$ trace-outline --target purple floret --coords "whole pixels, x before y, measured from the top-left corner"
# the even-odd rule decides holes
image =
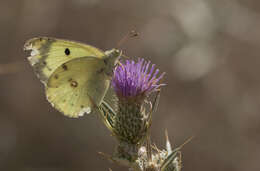
[[[163,73],[159,76],[157,76],[159,72],[159,68],[155,70],[155,64],[151,64],[151,62],[144,61],[144,59],[138,59],[138,61],[136,62],[132,60],[127,60],[116,68],[114,72],[114,76],[112,80],[112,85],[114,88],[116,92],[119,97],[133,97],[146,95],[157,90],[162,86],[166,84],[160,84],[159,82],[165,74],[166,73]]]

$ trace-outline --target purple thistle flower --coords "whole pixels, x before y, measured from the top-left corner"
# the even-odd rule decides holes
[[[113,111],[111,107],[107,104],[103,103],[103,108],[102,108],[104,120],[108,127],[113,133],[116,137],[118,141],[118,144],[115,152],[112,158],[116,161],[126,163],[135,163],[138,157],[138,151],[148,134],[148,131],[151,125],[151,115],[156,109],[158,103],[160,91],[161,86],[166,85],[160,83],[160,81],[166,73],[159,74],[159,69],[155,69],[155,64],[151,64],[151,62],[143,59],[138,59],[138,61],[128,60],[122,62],[115,68],[113,77],[111,83],[115,91],[117,98],[114,102],[115,110]],[[150,98],[148,98],[151,93],[156,92],[154,91],[158,91]]]
[[[116,68],[114,72],[114,76],[112,80],[112,85],[118,97],[132,98],[139,97],[144,97],[148,95],[152,92],[159,90],[159,88],[166,84],[160,84],[159,82],[165,74],[166,73],[163,73],[159,76],[157,76],[159,72],[159,68],[155,70],[155,64],[151,64],[150,60],[149,62],[145,61],[144,60],[139,58],[137,62],[136,62],[132,60],[127,60]]]

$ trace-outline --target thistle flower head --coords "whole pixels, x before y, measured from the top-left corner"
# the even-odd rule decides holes
[[[159,81],[161,80],[165,73],[160,74],[158,77],[159,69],[155,69],[155,64],[151,64],[151,62],[144,61],[144,59],[138,59],[138,61],[136,62],[131,60],[127,60],[116,68],[114,72],[114,76],[112,80],[112,85],[115,90],[116,93],[119,98],[121,97],[128,98],[144,97],[155,91],[159,89],[163,84],[160,84]]]
[[[127,60],[116,67],[114,71],[114,75],[111,82],[112,86],[115,91],[117,97],[115,103],[116,108],[114,111],[103,102],[101,106],[105,123],[112,132],[116,136],[118,143],[116,150],[113,156],[114,160],[115,160],[121,163],[124,161],[131,163],[135,163],[138,156],[138,150],[141,146],[145,140],[145,138],[148,134],[148,131],[151,125],[151,117],[152,113],[156,110],[156,106],[158,103],[160,91],[161,86],[165,84],[160,84],[160,80],[161,80],[165,73],[159,74],[159,69],[156,69],[154,64],[149,61],[144,61],[144,59],[138,59],[137,62],[131,60]],[[154,96],[149,96],[154,92]]]

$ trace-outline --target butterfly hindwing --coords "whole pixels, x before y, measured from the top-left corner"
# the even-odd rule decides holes
[[[73,59],[82,57],[87,56],[91,56],[99,58],[101,58],[104,56],[104,52],[92,46],[77,42],[59,39],[54,38],[40,37],[38,38],[33,38],[29,40],[25,43],[24,48],[26,50],[31,50],[31,56],[29,57],[28,58],[36,73],[41,81],[45,84],[46,84],[48,79],[53,72],[60,66],[64,63]]]
[[[94,109],[92,108],[99,105],[104,97],[107,90],[109,86],[110,81],[106,77],[105,73],[103,73],[105,65],[101,58],[91,57],[83,57],[81,58],[73,59],[63,64],[55,70],[50,77],[47,84],[46,89],[46,94],[49,101],[54,107],[65,115],[69,117],[77,118],[85,113],[89,113]]]

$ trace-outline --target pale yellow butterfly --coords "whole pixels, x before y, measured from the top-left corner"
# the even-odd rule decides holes
[[[38,77],[45,86],[47,99],[53,106],[55,108],[61,112],[66,116],[76,118],[92,111],[94,107],[100,105],[109,87],[113,71],[120,56],[119,50],[114,49],[104,52],[92,46],[78,42],[46,37],[40,37],[38,38],[34,38],[27,41],[24,46],[24,50],[30,50],[31,54],[28,59]]]

